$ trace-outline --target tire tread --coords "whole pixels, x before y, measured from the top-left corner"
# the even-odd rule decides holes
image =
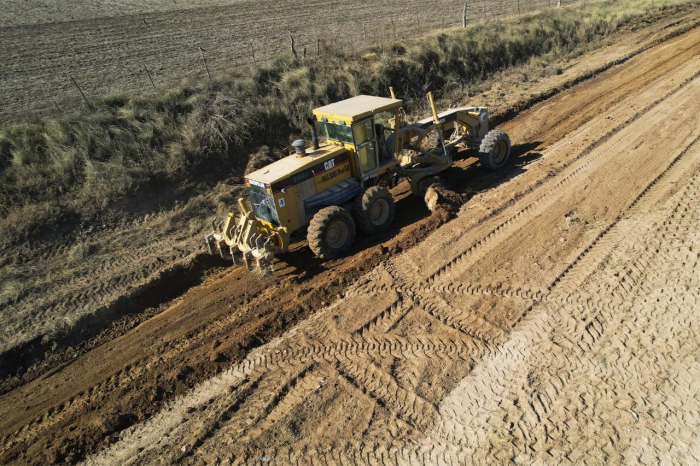
[[[321,259],[329,259],[334,257],[348,249],[352,245],[355,235],[355,223],[351,215],[344,209],[338,206],[330,206],[322,209],[317,212],[312,219],[308,227],[307,236],[308,243],[310,248],[315,255]],[[348,247],[339,251],[330,251],[325,243],[323,238],[325,229],[333,218],[337,216],[342,216],[348,218],[350,225],[350,238],[348,242]]]
[[[357,197],[353,209],[353,215],[358,228],[364,233],[376,233],[384,230],[390,226],[393,221],[395,214],[395,206],[392,195],[386,188],[379,186],[373,186]],[[384,197],[389,203],[389,215],[384,225],[380,227],[373,225],[367,213],[368,213],[373,201],[378,197]]]
[[[507,162],[510,154],[511,146],[511,142],[509,136],[503,131],[495,129],[488,132],[482,141],[479,150],[478,156],[482,165],[491,170],[497,170],[503,167]],[[492,158],[494,147],[501,141],[505,141],[507,145],[507,154],[505,159],[502,164],[496,165]]]

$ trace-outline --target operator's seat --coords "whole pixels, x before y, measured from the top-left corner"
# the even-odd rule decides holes
[[[389,161],[393,159],[395,146],[396,133],[392,132],[389,136],[387,136],[384,143],[384,147],[386,156],[386,160]]]
[[[394,157],[394,150],[395,132],[386,130],[388,129],[382,124],[376,124],[375,129],[377,136],[380,140],[379,145],[379,164],[381,165],[392,161]],[[386,136],[387,131],[390,135]]]

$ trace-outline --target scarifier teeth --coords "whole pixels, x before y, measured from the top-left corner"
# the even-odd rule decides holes
[[[257,266],[259,271],[264,275],[266,275],[272,271],[272,258],[267,254],[257,259]]]
[[[251,251],[248,251],[248,252],[244,254],[244,257],[245,265],[248,271],[253,271],[254,268],[252,266],[250,262],[250,256],[249,252]]]
[[[208,234],[206,235],[205,236],[205,240],[210,254],[212,255],[214,254],[213,247],[213,236],[212,234]]]
[[[224,223],[224,222],[223,218],[217,225],[217,229],[220,233],[222,231],[222,227]]]

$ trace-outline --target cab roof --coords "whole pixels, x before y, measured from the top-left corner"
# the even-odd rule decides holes
[[[349,125],[351,123],[385,110],[392,109],[402,104],[402,100],[372,96],[361,95],[355,97],[314,109],[314,113],[319,120],[325,117],[329,120],[337,122],[343,120]]]

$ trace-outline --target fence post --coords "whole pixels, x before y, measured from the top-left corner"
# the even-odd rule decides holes
[[[249,44],[251,51],[252,57],[254,64],[254,68],[257,68],[257,62],[256,60],[254,47],[251,41]]]
[[[89,102],[82,90],[76,81],[72,76],[73,75],[69,75],[70,78],[78,90],[85,102],[87,106],[91,111],[95,110],[94,106]]]
[[[462,16],[462,28],[466,28],[467,18],[467,3],[465,2],[463,7]]]
[[[363,29],[363,40],[366,44],[367,40],[366,29],[366,25],[363,23],[362,27]]]
[[[557,0],[557,7],[561,7],[561,0]]]
[[[211,79],[210,73],[208,68],[204,53],[205,49],[204,49],[200,46],[199,48],[201,56],[209,82]]]
[[[147,73],[148,76],[154,90],[156,90],[156,87],[153,80],[150,72],[144,62],[144,68]]]
[[[320,38],[317,38],[316,45],[316,53],[317,59],[320,55]]]
[[[294,46],[295,42],[294,39],[292,35],[290,35],[290,45],[292,54],[295,59],[299,58],[298,57],[297,53]]]

